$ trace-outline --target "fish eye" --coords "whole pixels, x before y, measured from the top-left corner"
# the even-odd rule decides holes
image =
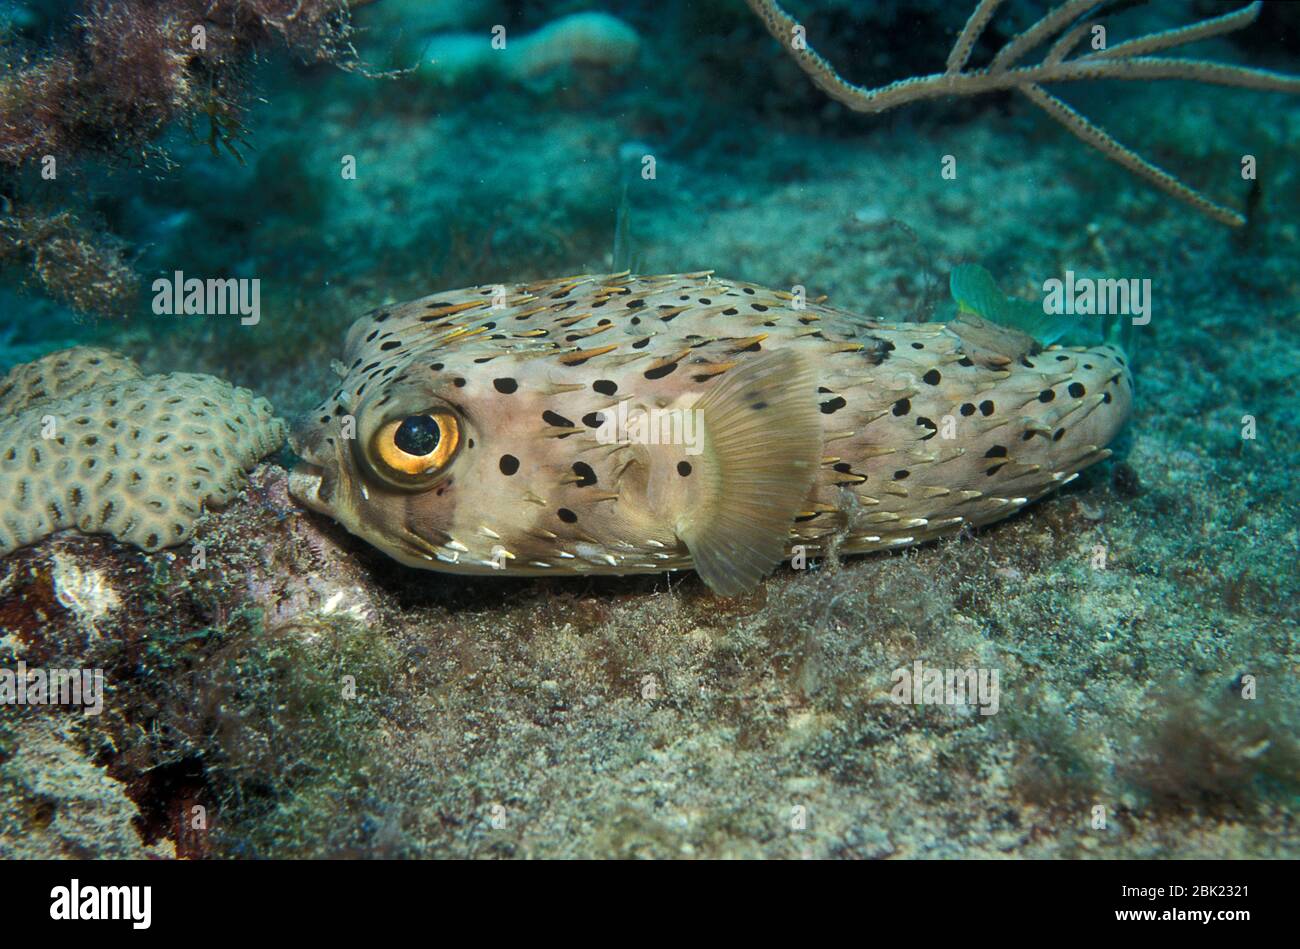
[[[389,420],[376,430],[370,441],[371,456],[380,472],[403,486],[421,485],[442,472],[458,450],[460,439],[460,425],[455,415],[445,410],[436,410]]]

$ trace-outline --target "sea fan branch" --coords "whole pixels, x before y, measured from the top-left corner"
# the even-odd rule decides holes
[[[819,89],[854,111],[876,113],[917,101],[947,96],[970,96],[1016,88],[1082,141],[1169,195],[1226,224],[1238,227],[1246,222],[1242,215],[1217,203],[1133,152],[1042,87],[1044,83],[1111,79],[1137,81],[1176,79],[1300,95],[1300,76],[1197,59],[1142,56],[1244,28],[1256,20],[1261,6],[1259,1],[1232,13],[1127,41],[1103,50],[1068,58],[1090,25],[1079,20],[1101,5],[1101,0],[1066,0],[1004,45],[987,68],[966,69],[972,51],[1002,0],[980,0],[954,44],[942,73],[910,78],[872,89],[848,82],[806,42],[805,33],[776,0],[746,0],[749,6]],[[1016,65],[1029,51],[1054,38],[1053,44],[1039,65]]]

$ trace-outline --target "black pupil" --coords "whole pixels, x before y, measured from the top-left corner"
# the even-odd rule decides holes
[[[419,457],[431,453],[438,445],[440,438],[440,430],[438,424],[430,415],[407,417],[395,431],[394,440],[396,447],[407,454]]]

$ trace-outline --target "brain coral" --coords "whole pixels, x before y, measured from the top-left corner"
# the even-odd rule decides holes
[[[150,551],[187,541],[205,502],[220,505],[229,500],[248,468],[284,443],[285,427],[266,400],[211,376],[181,373],[145,377],[130,359],[105,350],[81,347],[57,352],[14,369],[0,381],[0,556],[61,529],[75,528],[88,533],[105,533]]]

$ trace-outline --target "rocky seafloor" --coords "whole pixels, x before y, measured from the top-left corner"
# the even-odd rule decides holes
[[[752,595],[719,601],[692,574],[618,579],[473,579],[407,570],[287,498],[284,454],[264,463],[229,507],[204,515],[191,544],[153,554],[68,531],[0,559],[0,666],[102,667],[108,691],[103,712],[9,707],[0,716],[0,856],[801,857],[1294,857],[1300,853],[1297,434],[1293,404],[1300,349],[1300,111],[1278,95],[1198,87],[1172,111],[1169,86],[1069,93],[1120,138],[1226,199],[1241,195],[1209,171],[1255,151],[1267,169],[1267,191],[1245,233],[1229,231],[1154,193],[1016,102],[923,106],[871,122],[825,105],[743,14],[706,4],[672,22],[728,37],[728,55],[710,58],[707,38],[676,46],[645,10],[626,16],[643,33],[642,65],[621,78],[585,75],[557,92],[492,85],[446,88],[315,70],[276,80],[251,128],[260,147],[243,168],[178,144],[185,175],[124,183],[98,207],[143,248],[143,266],[204,272],[233,260],[266,281],[265,317],[257,327],[149,316],[88,325],[43,299],[5,291],[14,355],[80,338],[114,346],[151,371],[207,371],[264,394],[288,417],[323,395],[347,322],[365,307],[452,286],[613,268],[614,213],[626,184],[641,271],[713,269],[732,277],[829,293],[832,303],[886,319],[943,314],[944,277],[955,262],[976,259],[1022,296],[1062,270],[1152,279],[1153,321],[1135,334],[1136,411],[1111,460],[1005,523],[916,550],[780,570]],[[1000,710],[892,703],[892,671],[916,662],[1000,670]],[[335,181],[340,150],[362,157],[358,182]],[[647,147],[663,156],[653,184],[634,174]],[[959,157],[956,181],[937,174],[943,154]],[[644,64],[685,61],[678,74]]]
[[[0,582],[5,650],[33,665],[103,667],[108,690],[102,715],[33,709],[5,716],[0,733],[0,845],[8,856],[653,856],[658,857],[1295,856],[1296,744],[1293,607],[1284,594],[1291,556],[1245,505],[1223,524],[1215,494],[1178,488],[1154,448],[1135,446],[1127,461],[1002,526],[920,551],[777,575],[751,596],[718,601],[694,577],[531,581],[438,577],[404,569],[290,502],[283,468],[265,464],[229,510],[203,519],[196,537],[207,563],[196,568],[185,550],[148,556],[101,539],[66,534],[7,559]],[[890,701],[891,670],[919,659],[934,666],[998,668],[1002,691],[998,714],[983,717],[970,707],[900,706]],[[1258,699],[1241,699],[1242,675],[1257,677]],[[1163,518],[1174,527],[1154,546],[1151,524]],[[188,826],[196,805],[206,809],[203,830]],[[1107,808],[1106,828],[1094,828],[1095,806]],[[1094,567],[1097,545],[1109,551],[1104,570]]]

